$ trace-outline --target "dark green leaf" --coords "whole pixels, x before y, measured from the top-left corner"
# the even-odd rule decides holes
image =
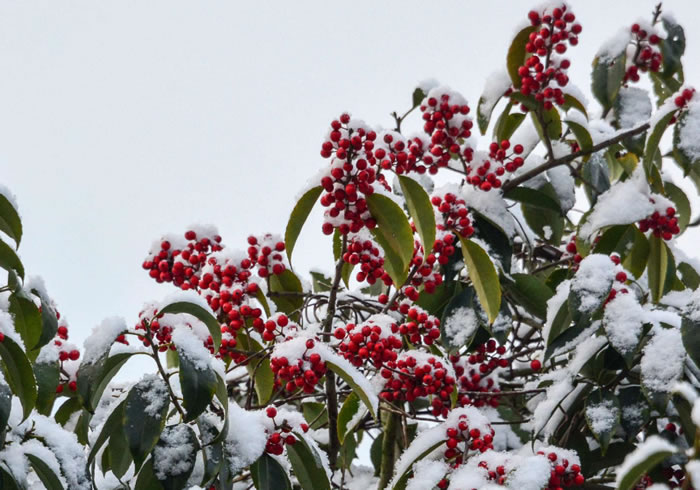
[[[10,295],[9,300],[9,311],[13,316],[16,331],[20,334],[24,344],[29,350],[38,344],[42,333],[42,316],[35,304],[33,300],[25,296],[22,292],[18,291]],[[38,353],[38,351],[29,354],[30,358],[35,358]]]
[[[86,408],[91,411],[95,409],[104,390],[109,382],[124,364],[133,354],[131,353],[120,353],[110,357],[108,352],[91,363],[81,363],[77,375],[77,389],[78,393],[81,397]]]
[[[318,429],[325,425],[328,421],[326,404],[319,402],[306,402],[302,404],[302,411],[305,419],[312,429]]]
[[[630,490],[634,488],[636,484],[644,474],[648,472],[673,453],[672,451],[661,449],[646,450],[644,459],[631,468],[629,468],[625,474],[617,476],[620,482],[617,488],[620,490]]]
[[[689,263],[681,262],[677,267],[678,272],[680,272],[683,283],[690,289],[694,290],[700,287],[700,275]]]
[[[494,130],[497,141],[501,141],[505,139],[510,139],[514,133],[520,126],[525,119],[525,114],[520,112],[513,113],[508,113],[499,118]]]
[[[677,72],[682,69],[682,65],[681,58],[684,53],[686,45],[686,39],[683,27],[675,23],[671,18],[665,17],[661,19],[668,36],[660,42],[663,64],[662,77],[669,78]]]
[[[251,474],[256,490],[291,490],[292,487],[286,472],[282,466],[273,458],[265,452],[250,468]]]
[[[434,245],[436,232],[435,213],[429,197],[427,193],[421,185],[413,179],[403,176],[398,176],[409,213],[413,220],[426,253],[430,253]]]
[[[23,408],[23,418],[26,419],[36,404],[37,394],[36,382],[31,364],[22,348],[13,340],[9,336],[5,336],[4,340],[0,344],[0,358],[2,358],[3,367],[4,374],[9,386],[14,394],[19,398]]]
[[[475,292],[472,287],[466,287],[454,295],[444,310],[440,323],[441,337],[445,346],[455,350],[459,349],[464,346],[469,347],[481,324],[479,317],[476,313],[475,309],[474,298]],[[454,337],[454,333],[462,333],[466,330],[468,334],[461,343]],[[473,325],[465,324],[465,317],[473,319]]]
[[[40,458],[30,453],[25,453],[32,467],[46,489],[51,490],[64,490],[59,477],[41,458]]]
[[[56,395],[56,389],[59,383],[59,362],[57,360],[50,362],[34,363],[34,372],[37,384],[37,395],[36,408],[39,413],[43,415],[50,415]]]
[[[694,321],[687,317],[683,317],[681,324],[681,332],[683,344],[688,355],[698,367],[700,365],[700,322]]]
[[[31,348],[37,349],[42,347],[52,341],[56,335],[58,327],[57,315],[50,299],[41,292],[33,288],[32,292],[40,298],[41,304],[41,331],[38,342]]]
[[[180,366],[179,374],[183,400],[183,405],[186,413],[185,422],[195,420],[201,413],[205,411],[212,399],[216,390],[217,382],[217,376],[214,370],[209,366],[204,369],[188,357],[187,353],[182,351],[178,345],[178,350]]]
[[[6,234],[15,241],[18,248],[22,237],[22,227],[21,220],[17,211],[4,194],[0,194],[0,230]]]
[[[312,279],[312,286],[314,292],[326,292],[331,290],[332,284],[332,279],[324,274],[320,272],[315,271],[311,271],[310,275]]]
[[[93,460],[102,446],[116,430],[121,430],[123,422],[125,401],[121,401],[116,407],[115,406],[103,425],[101,430],[94,442],[90,448],[90,452],[88,455],[88,464],[90,464]]]
[[[553,198],[550,194],[536,189],[520,186],[512,189],[507,192],[504,197],[527,205],[551,211],[560,215],[562,214],[559,202]]]
[[[316,202],[323,191],[322,186],[317,186],[305,192],[293,209],[286,228],[285,235],[286,253],[291,264],[292,253],[301,230]]]
[[[593,145],[593,141],[588,129],[577,122],[569,120],[563,120],[567,125],[574,135],[581,149],[587,151],[591,149]]]
[[[534,32],[536,28],[532,26],[528,26],[517,33],[509,48],[507,56],[507,69],[514,87],[519,88],[521,84],[521,78],[517,70],[523,65],[528,54],[526,50],[526,45],[529,41],[529,37],[530,33]]]
[[[259,404],[263,405],[267,403],[272,395],[274,387],[274,375],[272,372],[268,357],[259,357],[259,358],[247,363],[246,368],[250,376],[254,377],[255,385],[255,389]],[[263,348],[256,340],[247,336],[244,331],[239,331],[237,338],[239,347],[244,350],[255,352],[260,352]]]
[[[297,441],[294,445],[287,445],[287,453],[295,475],[302,489],[303,490],[330,490],[330,483],[322,464],[320,456],[315,449],[308,445],[300,435],[295,433]]]
[[[1,240],[0,241],[0,268],[10,271],[14,271],[20,278],[24,279],[24,268],[19,258],[11,247]]]
[[[158,312],[158,319],[166,314],[178,314],[185,313],[193,316],[205,324],[212,338],[214,349],[218,350],[221,340],[221,326],[213,315],[210,310],[206,309],[198,304],[188,301],[178,301],[168,305]]]
[[[412,98],[412,107],[416,107],[419,106],[426,96],[425,92],[419,87],[418,87],[413,91]]]
[[[63,426],[67,423],[70,418],[74,413],[82,408],[82,403],[78,397],[73,397],[67,399],[59,408],[56,412],[54,416],[55,421]]]
[[[582,102],[577,99],[577,98],[570,94],[564,94],[564,104],[560,107],[568,112],[572,108],[573,108],[579,111],[588,119],[588,116],[586,108]]]
[[[675,111],[670,111],[670,112],[657,121],[654,127],[652,127],[646,142],[643,161],[644,163],[644,168],[648,178],[651,174],[652,170],[661,139],[670,121],[675,115]]]
[[[184,489],[194,468],[196,456],[199,449],[199,445],[196,434],[190,426],[185,424],[181,424],[176,426],[169,426],[164,428],[163,432],[154,449],[152,458],[156,469],[164,465],[158,463],[162,453],[167,463],[171,457],[166,455],[179,447],[181,444],[191,446],[193,450],[180,458],[177,465],[171,470],[166,469],[165,474],[160,479],[157,471],[156,476],[165,490],[179,490]],[[183,471],[183,466],[189,468]]]
[[[123,428],[120,427],[112,432],[107,449],[109,453],[110,466],[112,471],[117,477],[121,479],[131,466],[132,460],[128,445]]]
[[[649,243],[650,247],[648,264],[647,268],[649,284],[651,294],[651,298],[654,303],[658,303],[664,293],[667,279],[667,273],[669,269],[669,259],[670,251],[662,238],[651,235],[649,239]]]
[[[675,217],[678,219],[678,224],[681,233],[686,229],[690,221],[691,213],[691,206],[688,198],[683,190],[671,182],[664,182],[664,187],[667,195],[675,205],[676,213]]]
[[[300,280],[291,270],[287,269],[281,275],[273,275],[269,277],[270,293],[292,293],[294,294],[276,295],[269,295],[273,301],[277,306],[278,311],[286,313],[295,321],[299,318],[299,314],[297,310],[303,305],[303,296],[297,293],[303,293],[303,288]]]
[[[338,437],[341,444],[342,444],[347,433],[353,429],[353,427],[348,427],[348,424],[360,409],[360,399],[354,392],[349,394],[343,403],[338,415],[337,424]]]
[[[618,399],[611,391],[595,390],[586,398],[586,404],[585,417],[589,428],[601,446],[601,455],[605,456],[607,448],[615,432],[615,430],[620,421],[621,407]],[[612,424],[604,423],[601,424],[599,418],[600,414],[596,412],[596,408],[614,418]]]
[[[413,233],[407,218],[402,209],[392,199],[380,194],[367,195],[367,203],[371,214],[377,222],[377,226],[372,231],[373,236],[382,248],[385,254],[385,268],[397,288],[402,286],[408,274],[408,267],[413,256],[414,246]]]
[[[548,242],[558,246],[561,240],[564,228],[564,219],[561,213],[561,207],[556,192],[551,183],[546,183],[537,190],[541,193],[547,195],[557,203],[558,211],[543,208],[524,203],[522,205],[523,214],[527,223],[534,232],[540,237]]]
[[[12,394],[10,388],[4,382],[0,382],[0,430],[4,430],[7,426],[7,424],[11,410],[12,400]]]
[[[134,490],[158,490],[163,488],[155,476],[153,469],[153,463],[150,457],[141,468],[135,485]]]
[[[124,430],[137,471],[157,442],[165,424],[170,402],[169,396],[162,380],[158,382],[154,379],[147,378],[133,386],[126,397],[124,411]]]
[[[611,62],[609,58],[601,59],[597,57],[594,61],[593,65],[592,82],[592,90],[593,94],[603,107],[605,112],[611,108],[617,96],[623,81],[625,72],[626,55],[624,51],[615,57]]]
[[[535,276],[528,274],[512,274],[511,278],[515,281],[507,283],[506,287],[509,294],[514,300],[525,308],[529,312],[542,319],[546,319],[547,309],[547,302],[553,295],[552,291],[542,280]]]
[[[473,225],[475,229],[475,233],[474,237],[483,241],[487,246],[495,260],[498,260],[505,273],[510,273],[510,269],[513,252],[512,242],[506,233],[488,217],[474,210],[471,211]]]

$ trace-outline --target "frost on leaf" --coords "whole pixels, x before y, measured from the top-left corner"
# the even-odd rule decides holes
[[[624,355],[633,351],[638,345],[642,331],[643,324],[646,322],[646,317],[645,312],[633,294],[619,294],[606,305],[603,321],[606,334],[612,345],[618,352]]]
[[[161,435],[160,439],[153,451],[153,468],[156,476],[159,480],[163,480],[171,476],[175,476],[185,474],[191,471],[195,463],[196,449],[193,438],[193,434],[187,425],[182,424],[165,428]]]
[[[675,383],[682,376],[686,353],[682,342],[680,330],[674,328],[657,330],[650,342],[646,345],[641,361],[642,383],[645,387],[653,392],[666,393],[671,391]]]
[[[571,292],[575,295],[579,302],[578,309],[581,313],[589,314],[596,310],[602,303],[608,294],[615,276],[614,264],[607,255],[599,254],[592,254],[585,258],[580,264],[579,269],[573,279],[571,285]]]

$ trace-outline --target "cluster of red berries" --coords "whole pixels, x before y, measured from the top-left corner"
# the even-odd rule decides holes
[[[275,375],[275,386],[284,388],[286,392],[291,393],[299,389],[306,393],[313,393],[318,382],[325,374],[327,370],[327,366],[318,353],[313,351],[315,344],[314,339],[306,339],[300,338],[299,341],[305,341],[305,345],[306,349],[300,357],[295,361],[291,361],[285,356],[271,357],[270,362],[271,369]]]
[[[278,414],[277,410],[273,405],[266,408],[266,415],[273,421],[275,429],[272,433],[269,434],[266,444],[265,451],[270,454],[277,455],[281,455],[284,451],[284,445],[294,445],[297,441],[296,437],[291,433],[293,429],[285,419],[278,424],[275,418]],[[309,426],[305,423],[301,423],[299,426],[305,434],[309,429]]]
[[[384,259],[380,249],[376,243],[370,239],[363,239],[359,236],[355,235],[351,237],[347,247],[347,251],[342,255],[345,262],[354,266],[359,265],[361,269],[356,273],[356,278],[359,283],[365,281],[371,285],[380,279],[387,285],[391,284],[391,279],[384,269]]]
[[[400,334],[407,337],[408,341],[415,345],[422,344],[427,345],[431,345],[441,336],[440,327],[440,320],[429,314],[424,310],[417,306],[412,306],[406,314],[405,322],[400,325],[398,329]]]
[[[674,235],[680,233],[680,229],[678,225],[678,219],[676,216],[676,210],[672,207],[668,207],[663,215],[658,211],[656,211],[650,216],[642,220],[638,223],[640,231],[644,233],[650,230],[654,236],[663,238],[665,240],[671,240]]]
[[[473,392],[498,393],[493,372],[499,368],[509,367],[510,362],[507,358],[503,357],[506,353],[506,347],[500,346],[494,339],[490,339],[476,347],[475,352],[463,356],[453,355],[449,358],[456,373],[458,389],[461,393],[458,399],[459,405],[464,406],[472,405],[478,407],[488,406],[498,407],[500,402],[500,396],[491,394],[487,395],[474,395]],[[468,394],[463,392],[472,392]]]
[[[380,314],[371,316],[361,326],[351,323],[343,327],[338,327],[334,332],[334,337],[342,341],[338,346],[339,352],[356,367],[362,366],[369,359],[377,370],[385,363],[396,361],[398,356],[397,351],[401,349],[403,344],[398,334],[399,328],[390,316]]]
[[[458,156],[467,162],[471,161],[473,157],[473,149],[465,140],[470,139],[473,122],[469,115],[470,109],[466,100],[459,94],[444,87],[431,89],[420,106],[424,123],[423,129],[430,138],[426,154],[422,159],[431,175],[437,173],[438,169],[448,165],[452,155]]]
[[[567,7],[563,5],[541,15],[536,11],[530,11],[528,16],[532,26],[537,28],[530,34],[526,47],[526,51],[531,54],[519,68],[517,73],[520,77],[520,91],[524,96],[533,95],[537,101],[542,103],[545,110],[551,109],[555,103],[561,106],[564,102],[564,94],[560,88],[566,86],[569,81],[567,72],[571,62],[567,59],[562,59],[555,55],[563,55],[567,50],[567,42],[572,46],[578,45],[578,36],[582,30],[581,25],[575,22],[575,16],[571,11],[567,12]],[[560,87],[553,87],[554,81]],[[523,105],[522,110],[528,111]]]
[[[178,237],[171,237],[163,239],[154,248],[142,265],[144,269],[149,271],[149,276],[159,282],[172,282],[177,286],[185,290],[198,287],[199,280],[196,274],[204,264],[210,253],[221,250],[221,237],[214,233],[208,233],[198,238],[198,234],[193,230],[189,230],[184,234],[185,242]]]
[[[286,315],[282,313],[272,315],[264,324],[264,331],[262,335],[263,339],[268,342],[276,339],[277,338],[289,338],[290,331],[299,331],[299,326],[295,323],[290,321]]]
[[[576,264],[580,263],[584,259],[579,253],[578,255],[576,240],[576,235],[572,235],[569,240],[565,247],[567,253],[571,254],[573,262]]]
[[[549,452],[546,456],[549,461],[552,468],[548,485],[544,490],[559,490],[566,487],[582,486],[585,481],[585,477],[581,474],[581,467],[577,464],[572,464],[565,458],[561,457],[554,452]],[[538,455],[545,455],[545,451],[538,451]]]
[[[476,168],[476,175],[467,178],[468,182],[477,187],[483,191],[488,191],[494,188],[500,188],[502,184],[501,177],[507,172],[513,172],[524,165],[524,159],[519,156],[524,150],[523,146],[519,144],[513,146],[512,152],[507,152],[510,148],[510,140],[502,140],[500,143],[496,142],[492,142],[489,147],[489,159],[484,159],[481,165]]]
[[[263,278],[272,275],[280,275],[286,270],[286,266],[284,262],[284,257],[281,252],[285,251],[285,243],[280,237],[270,234],[266,234],[260,237],[249,236],[247,240],[249,245],[248,250],[248,256],[250,260],[258,266],[258,275]]]
[[[431,405],[431,410],[434,416],[447,416],[450,409],[450,396],[455,388],[455,380],[442,362],[433,356],[424,356],[414,351],[400,356],[397,361],[389,361],[380,372],[382,377],[387,380],[381,395],[388,402],[400,402],[405,401],[412,402],[419,398],[432,396]]]
[[[320,183],[325,192],[320,199],[322,206],[328,208],[324,214],[325,220],[322,227],[323,234],[331,235],[336,228],[343,234],[351,232],[356,233],[365,226],[370,229],[376,227],[376,222],[370,213],[364,196],[374,194],[374,184],[378,179],[378,164],[386,155],[386,150],[375,147],[376,133],[359,121],[351,119],[350,115],[344,113],[336,120],[332,121],[328,138],[322,145],[321,155],[325,158],[332,158],[330,174],[322,178]]]
[[[431,198],[432,203],[440,214],[442,219],[437,224],[437,229],[441,231],[447,231],[455,233],[464,238],[470,237],[474,232],[471,221],[469,217],[469,211],[464,200],[454,193],[450,192],[446,192],[443,194],[434,194]],[[451,237],[453,238],[440,240],[441,244],[435,243],[434,250],[439,248],[438,252],[443,253],[445,245],[452,246],[455,237]],[[455,251],[453,246],[451,250],[447,250],[446,257],[448,257]],[[440,263],[447,264],[447,258],[446,258]],[[449,242],[444,245],[443,241]]]
[[[413,301],[417,301],[418,297],[418,289],[422,286],[427,293],[432,294],[438,286],[442,283],[443,279],[437,258],[435,254],[424,255],[424,250],[419,239],[414,240],[414,251],[410,266],[416,268],[416,272],[411,278],[410,284],[404,287],[402,291],[407,297]]]
[[[617,284],[613,284],[613,286],[610,291],[606,299],[604,304],[606,304],[613,300],[618,294],[626,294],[630,291],[625,287],[616,288]],[[618,271],[615,277],[615,282],[620,283],[623,287],[628,278],[626,273],[623,271]],[[611,256],[611,260],[617,265],[619,264],[619,256]]]
[[[493,439],[495,432],[492,428],[486,434],[477,428],[470,428],[467,416],[463,414],[458,419],[456,426],[446,428],[446,433],[447,439],[445,443],[447,447],[445,453],[445,457],[454,468],[459,467],[463,462],[467,460],[470,453],[483,453],[489,450],[493,449]]]
[[[631,25],[632,43],[636,48],[636,53],[631,66],[627,68],[624,79],[625,82],[629,81],[636,82],[640,80],[639,71],[646,72],[658,72],[661,66],[663,58],[659,44],[661,40],[659,36],[655,34],[650,34],[637,23]]]

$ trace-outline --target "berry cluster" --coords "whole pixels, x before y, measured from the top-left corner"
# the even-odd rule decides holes
[[[290,333],[293,331],[299,331],[299,326],[295,323],[290,321],[286,315],[282,313],[278,313],[271,316],[264,324],[264,331],[262,335],[263,339],[268,342],[275,340],[277,338],[286,339],[290,338]]]
[[[630,292],[624,285],[628,278],[626,272],[622,271],[618,271],[615,277],[615,282],[622,286],[617,290],[618,284],[614,283],[604,303],[606,305],[611,301],[619,294],[626,294]],[[614,255],[611,259],[615,265],[619,265],[620,260],[618,256]]]
[[[416,239],[414,242],[414,251],[411,263],[411,267],[415,267],[416,271],[411,278],[410,285],[404,287],[402,291],[407,297],[413,301],[417,301],[418,297],[418,289],[422,286],[427,293],[432,294],[437,286],[441,284],[443,280],[442,275],[436,255],[431,253],[426,256],[420,240]]]
[[[538,455],[545,455],[549,461],[552,468],[548,486],[543,490],[558,490],[567,487],[580,486],[584,483],[585,479],[581,472],[581,468],[579,464],[570,464],[568,459],[559,455],[553,451],[546,453],[543,451],[538,451]]]
[[[638,222],[640,231],[644,233],[650,230],[654,236],[663,238],[665,240],[671,240],[674,235],[680,233],[676,211],[674,207],[668,207],[663,215],[658,211],[656,211],[650,216]]]
[[[149,271],[149,276],[159,282],[172,282],[177,286],[185,290],[198,287],[199,280],[196,274],[204,264],[209,254],[222,249],[220,237],[213,228],[198,232],[189,229],[184,235],[184,242],[181,237],[172,236],[161,239],[151,250],[148,257],[142,264],[143,268]]]
[[[503,357],[506,352],[505,346],[499,346],[495,339],[490,339],[485,343],[478,345],[473,353],[461,356],[453,354],[450,358],[457,377],[457,386],[461,393],[458,399],[460,406],[472,405],[478,407],[488,406],[498,407],[500,400],[499,395],[474,395],[473,392],[493,393],[499,392],[495,371],[499,368],[504,368],[510,366],[510,361]],[[468,394],[463,392],[472,392]]]
[[[434,341],[440,338],[440,320],[429,314],[421,308],[417,306],[412,306],[406,314],[406,321],[399,326],[398,330],[401,335],[406,336],[411,343],[415,345],[421,344],[432,345]]]
[[[284,257],[281,253],[285,250],[285,243],[280,237],[270,234],[266,234],[261,237],[249,236],[247,240],[249,245],[248,250],[248,256],[250,260],[258,266],[258,275],[263,278],[271,275],[281,275],[286,269]]]
[[[659,45],[661,40],[659,36],[654,33],[650,34],[637,23],[631,25],[632,43],[635,47],[635,54],[631,66],[628,67],[625,74],[624,81],[638,82],[640,78],[639,71],[646,72],[658,72],[661,66],[663,60],[661,50]]]
[[[431,175],[437,173],[438,169],[448,165],[452,155],[458,156],[467,162],[471,162],[473,155],[473,149],[465,140],[470,139],[473,120],[468,116],[470,109],[466,100],[459,94],[444,87],[440,87],[431,89],[420,106],[424,123],[423,129],[430,138],[426,153],[423,157],[423,161]]]
[[[565,247],[565,251],[569,254],[571,254],[573,262],[576,264],[580,263],[584,258],[578,253],[576,241],[576,235],[572,235],[569,240]]]
[[[295,359],[282,355],[273,354],[270,360],[270,365],[272,370],[275,375],[275,387],[284,387],[286,392],[291,393],[299,389],[306,393],[313,393],[318,382],[325,374],[328,368],[318,352],[314,352],[315,340],[310,338],[306,339],[300,337],[281,345],[303,342],[303,349],[302,354]]]
[[[489,149],[489,159],[483,159],[481,165],[476,168],[476,174],[466,179],[468,182],[484,191],[488,191],[494,188],[500,188],[502,184],[501,178],[506,172],[513,172],[524,165],[524,159],[519,156],[524,150],[523,146],[519,144],[513,146],[512,152],[507,152],[510,148],[510,140],[504,140],[500,142],[491,142]]]
[[[281,455],[284,451],[284,445],[294,445],[297,441],[296,437],[291,433],[293,428],[285,418],[278,423],[278,421],[274,419],[279,415],[277,410],[273,405],[266,408],[266,414],[272,421],[274,425],[274,431],[269,434],[268,437],[265,449],[266,452],[273,455]],[[305,422],[298,425],[305,434],[309,430],[309,426]]]
[[[440,214],[441,219],[438,220],[437,227],[439,231],[452,232],[464,238],[470,237],[474,232],[471,221],[469,217],[469,211],[464,200],[453,192],[435,193],[431,198],[432,203]],[[452,246],[454,240],[454,236],[446,240],[440,240],[440,246],[436,240],[434,250],[440,253],[449,252],[444,255],[448,258],[454,251],[454,247],[449,250],[445,250],[445,246]],[[441,260],[442,265],[447,264],[447,258]]]
[[[331,129],[326,140],[322,145],[321,155],[325,158],[331,158],[330,174],[323,177],[320,182],[325,192],[322,196],[320,202],[327,209],[324,215],[325,219],[322,228],[323,233],[329,235],[337,228],[343,235],[351,232],[356,233],[365,226],[370,229],[376,227],[376,222],[370,213],[364,196],[374,194],[374,184],[378,177],[378,164],[386,155],[386,150],[375,148],[376,132],[367,127],[360,121],[351,119],[350,115],[343,114],[331,123]]]
[[[365,281],[370,285],[381,279],[386,285],[391,284],[391,279],[384,269],[384,258],[381,250],[375,242],[368,238],[364,239],[357,235],[353,235],[350,240],[347,246],[347,251],[342,255],[345,262],[354,266],[359,265],[361,269],[356,273],[356,278],[359,283]]]
[[[403,345],[400,337],[396,335],[400,330],[391,316],[380,314],[369,317],[362,325],[349,324],[344,327],[338,327],[334,332],[334,337],[342,341],[338,347],[339,352],[356,367],[362,366],[369,358],[375,368],[380,368],[384,363],[396,361],[398,356],[397,352]]]
[[[386,367],[380,371],[382,376],[387,380],[381,395],[388,402],[414,401],[418,398],[432,396],[431,407],[433,415],[446,417],[450,408],[450,396],[455,388],[455,378],[441,361],[433,356],[414,351],[400,355],[397,361],[390,361],[386,363]]]
[[[564,94],[560,87],[566,86],[569,81],[567,73],[571,61],[559,57],[567,51],[567,43],[572,46],[578,45],[578,36],[582,30],[581,25],[575,22],[575,16],[571,11],[567,12],[567,7],[563,5],[541,15],[536,11],[530,11],[528,16],[532,26],[536,28],[529,36],[529,40],[526,45],[526,51],[531,54],[519,68],[517,73],[520,77],[520,92],[526,96],[533,95],[537,101],[542,103],[545,110],[551,109],[555,103],[561,106],[564,102]],[[523,111],[527,111],[526,107],[522,106]],[[558,87],[553,87],[555,81]]]
[[[456,425],[446,429],[446,433],[447,439],[445,443],[447,447],[445,453],[445,457],[455,469],[468,459],[469,455],[475,453],[483,453],[493,448],[493,437],[495,432],[491,427],[489,432],[485,432],[477,428],[470,427],[468,417],[462,413],[459,418]]]

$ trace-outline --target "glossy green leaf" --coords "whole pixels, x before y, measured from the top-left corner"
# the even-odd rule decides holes
[[[291,490],[292,488],[288,475],[282,466],[273,458],[265,452],[256,462],[251,465],[250,470],[251,474],[256,490]]]
[[[118,478],[122,478],[132,464],[133,460],[130,453],[128,443],[123,428],[119,427],[117,430],[113,431],[106,449],[109,453],[109,458],[111,470]]]
[[[88,465],[93,461],[100,449],[116,429],[121,429],[123,422],[125,401],[122,401],[114,408],[104,423],[97,437],[90,447],[90,451],[88,455]]]
[[[658,303],[663,295],[666,284],[668,267],[669,267],[669,257],[670,251],[662,238],[651,235],[649,239],[650,250],[647,268],[649,285],[651,294],[651,298],[654,303]]]
[[[36,455],[30,453],[26,453],[26,457],[45,488],[48,490],[64,490],[59,477],[49,466],[49,465]]]
[[[553,295],[552,290],[540,279],[534,275],[517,273],[510,276],[514,282],[508,282],[506,287],[509,295],[517,302],[523,306],[528,312],[542,319],[546,319],[547,309],[547,302]]]
[[[396,287],[401,287],[405,281],[408,274],[408,268],[413,255],[414,247],[413,233],[407,218],[402,209],[392,199],[380,194],[373,194],[366,197],[369,210],[373,217],[377,222],[377,226],[371,231],[375,239],[382,248],[385,254],[385,269],[392,279]]]
[[[33,370],[31,364],[22,348],[12,339],[6,335],[4,339],[0,344],[0,358],[2,359],[4,375],[7,382],[12,391],[20,400],[23,410],[23,418],[26,419],[36,404],[37,396],[37,388]]]
[[[378,403],[376,396],[372,397],[354,380],[361,378],[364,379],[363,375],[357,371],[353,373],[349,369],[355,370],[357,369],[349,365],[347,369],[341,366],[340,363],[335,363],[330,359],[326,359],[325,361],[328,368],[345,381],[351,388],[354,393],[356,393],[368,409],[373,418],[376,418]]]
[[[48,416],[52,411],[54,400],[56,396],[56,388],[59,383],[59,362],[55,360],[51,362],[34,363],[34,372],[37,385],[37,394],[36,409],[40,414]]]
[[[258,357],[245,364],[246,368],[250,376],[252,376],[255,382],[255,389],[259,404],[263,405],[267,403],[272,395],[274,388],[274,375],[271,369],[269,361],[266,357]],[[248,337],[243,331],[239,331],[237,338],[239,348],[253,352],[259,352],[264,349],[255,339]]]
[[[593,94],[603,107],[606,112],[611,108],[618,94],[624,78],[625,72],[626,55],[624,51],[611,61],[607,57],[603,59],[596,57],[593,63],[592,84],[592,90]]]
[[[158,312],[158,319],[166,314],[178,314],[185,313],[193,316],[205,324],[212,338],[214,349],[218,351],[221,341],[221,326],[214,316],[211,311],[196,303],[188,301],[177,301],[166,306]]]
[[[431,251],[435,241],[436,230],[435,213],[429,196],[423,187],[416,181],[408,177],[402,176],[398,176],[409,213],[412,218],[422,242],[424,250]]]
[[[273,275],[269,277],[270,293],[287,293],[285,294],[268,294],[277,307],[278,311],[286,313],[295,321],[298,319],[299,315],[298,309],[303,305],[303,297],[300,293],[304,291],[300,280],[291,270],[287,269],[281,275]]]
[[[647,473],[673,453],[673,451],[663,448],[649,448],[644,453],[644,458],[632,467],[628,469],[626,473],[622,475],[618,475],[618,479],[619,483],[617,487],[620,490],[632,490],[643,475]]]
[[[564,123],[567,125],[574,135],[578,143],[581,150],[587,151],[591,149],[593,145],[593,141],[588,129],[577,122],[569,120],[564,120]]]
[[[671,111],[656,122],[655,126],[651,128],[645,147],[643,161],[646,174],[648,178],[654,165],[655,156],[659,150],[659,145],[662,137],[671,120],[675,115],[675,111]]]
[[[139,471],[134,490],[158,490],[163,488],[155,476],[153,469],[153,463],[150,457],[143,465]]]
[[[700,322],[694,321],[687,317],[683,317],[681,324],[681,332],[683,344],[688,355],[698,367],[700,365]]]
[[[0,268],[10,271],[14,271],[20,278],[24,279],[24,268],[19,258],[13,249],[8,245],[4,241],[0,240]]]
[[[3,382],[0,382],[0,431],[4,431],[7,427],[7,422],[8,422],[12,406],[12,393],[9,386]]]
[[[696,271],[694,267],[689,264],[685,262],[681,262],[677,267],[677,271],[681,274],[681,278],[683,283],[688,288],[694,290],[700,287],[700,274]]]
[[[180,365],[179,376],[183,399],[183,406],[186,413],[185,422],[194,421],[202,412],[204,412],[211,401],[215,393],[217,384],[217,376],[214,370],[208,365],[204,370],[199,364],[195,362],[177,345]]]
[[[392,490],[405,490],[408,479],[410,478],[413,472],[411,470],[414,465],[421,460],[431,453],[438,447],[444,444],[446,442],[443,439],[427,448],[427,449],[419,454],[415,458],[407,468],[401,475],[395,475],[393,481],[396,483],[392,486]]]
[[[78,370],[77,377],[77,391],[82,399],[85,406],[88,410],[93,411],[96,407],[103,392],[109,382],[124,364],[133,354],[131,353],[120,353],[110,357],[108,352],[91,363],[82,362]]]
[[[550,243],[558,246],[562,237],[564,229],[564,218],[561,212],[561,205],[557,206],[559,210],[558,212],[524,203],[523,202],[522,207],[523,214],[528,225],[540,237]],[[551,183],[546,183],[537,190],[541,193],[547,195],[552,199],[559,204],[559,199]]]
[[[497,141],[501,141],[505,139],[510,139],[516,130],[518,129],[525,119],[525,114],[521,112],[516,112],[512,113],[508,112],[504,112],[498,119],[494,128],[494,133]],[[509,104],[506,110],[510,110],[511,105]]]
[[[647,265],[650,252],[650,242],[642,232],[634,225],[635,234],[634,243],[622,263],[625,268],[629,271],[637,278],[641,277]]]
[[[5,195],[0,194],[0,230],[6,234],[15,241],[17,247],[19,246],[22,236],[22,224],[18,212]]]
[[[297,439],[296,443],[292,445],[287,445],[287,454],[293,470],[302,490],[330,490],[331,486],[321,461],[320,455],[298,434],[294,433]]]
[[[467,272],[471,280],[480,302],[491,323],[495,320],[499,313],[501,302],[501,291],[497,272],[491,260],[486,252],[478,245],[474,242],[460,237],[461,244],[464,260],[467,267]]]
[[[523,65],[528,54],[526,50],[526,45],[529,41],[529,37],[530,33],[534,32],[536,28],[532,26],[527,26],[517,33],[510,46],[507,55],[507,71],[515,88],[519,88],[521,84],[521,78],[517,70]]]
[[[323,191],[322,186],[317,186],[305,192],[299,200],[293,209],[286,228],[285,235],[285,242],[287,256],[291,264],[291,258],[296,242],[307,219],[316,202]]]
[[[158,441],[165,424],[170,403],[168,392],[153,388],[155,381],[151,379],[146,379],[139,382],[131,388],[125,400],[124,413],[124,430],[137,471],[141,466],[146,458]]]
[[[345,438],[346,434],[352,431],[353,427],[349,427],[348,424],[360,409],[360,398],[352,391],[346,398],[339,412],[337,420],[337,430],[340,443],[342,444]]]
[[[682,69],[682,65],[681,58],[685,52],[686,44],[686,39],[683,27],[673,21],[671,17],[665,16],[662,19],[663,26],[667,33],[667,37],[660,42],[661,51],[662,53],[663,69],[661,75],[663,78],[667,79]]]
[[[46,297],[44,293],[33,288],[31,292],[40,298],[41,306],[41,331],[38,342],[31,348],[35,349],[39,349],[53,340],[56,335],[58,328],[57,314],[50,298]]]
[[[504,197],[527,205],[551,211],[561,215],[561,207],[558,201],[548,194],[539,190],[527,187],[520,186],[512,189],[507,192]]]
[[[675,217],[678,219],[678,224],[681,234],[686,229],[690,221],[691,213],[691,206],[688,198],[685,193],[681,188],[670,182],[663,182],[667,197],[674,203],[676,211]]]
[[[38,344],[42,333],[42,316],[34,301],[26,296],[21,291],[17,291],[9,296],[9,311],[12,315],[14,320],[15,329],[20,335],[25,346],[30,349]],[[28,352],[29,359],[35,358],[39,351]]]
[[[65,400],[65,401],[58,409],[54,415],[54,420],[63,427],[67,423],[71,416],[82,408],[82,403],[78,397],[73,397]]]
[[[577,98],[570,94],[564,94],[564,104],[560,107],[568,112],[572,108],[573,108],[579,111],[588,119],[588,115],[587,110],[583,103]]]

